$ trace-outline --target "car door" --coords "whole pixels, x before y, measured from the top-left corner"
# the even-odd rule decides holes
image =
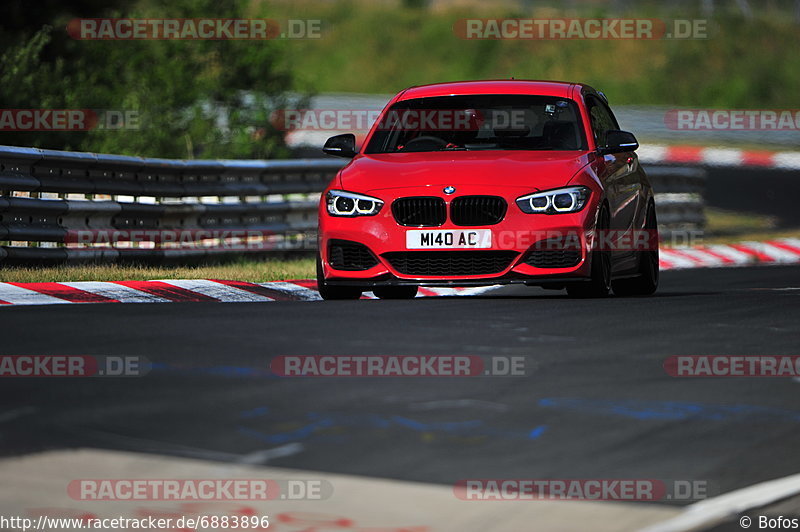
[[[635,171],[638,166],[638,161],[633,151],[614,154],[608,154],[601,156],[603,160],[601,166],[601,178],[605,186],[611,213],[610,229],[618,236],[632,229],[638,208],[639,198],[641,190],[640,181],[637,177]],[[594,94],[589,94],[586,100],[592,128],[597,146],[600,147],[606,145],[606,133],[610,130],[619,130],[619,124],[607,104]],[[622,249],[614,252],[616,263],[623,268],[622,260],[633,255],[633,251]],[[615,266],[615,270],[620,269]]]

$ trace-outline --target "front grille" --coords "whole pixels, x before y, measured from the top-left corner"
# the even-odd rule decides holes
[[[539,268],[566,268],[573,267],[580,263],[582,255],[579,243],[565,243],[558,240],[546,240],[537,242],[525,257],[524,262],[529,265]]]
[[[431,197],[409,197],[396,200],[392,205],[392,212],[398,224],[406,226],[427,227],[440,226],[446,221],[446,206],[443,198]]]
[[[383,255],[398,272],[407,275],[432,276],[459,276],[496,274],[502,272],[508,267],[518,254],[513,251],[424,251],[390,252]]]
[[[359,243],[342,240],[330,240],[329,245],[328,259],[332,268],[339,270],[352,271],[361,271],[369,269],[379,264],[376,258],[367,247]]]
[[[505,215],[507,208],[507,203],[503,198],[495,196],[463,196],[453,199],[451,206],[451,220],[455,225],[464,226],[469,226],[492,225],[499,223]]]

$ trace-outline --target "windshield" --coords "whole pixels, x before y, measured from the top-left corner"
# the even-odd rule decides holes
[[[563,98],[523,95],[468,95],[421,98],[398,102],[381,117],[376,130],[367,147],[366,153],[418,152],[472,150],[585,150],[585,142],[578,113],[578,108],[574,101]]]

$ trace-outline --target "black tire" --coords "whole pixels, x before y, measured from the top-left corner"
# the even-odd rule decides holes
[[[377,298],[384,299],[411,299],[417,296],[418,288],[415,286],[387,286],[385,287],[376,287],[373,292]]]
[[[326,283],[322,271],[321,260],[318,256],[316,267],[318,291],[323,300],[355,300],[360,298],[363,293],[360,289],[353,287],[330,286]]]
[[[611,254],[609,250],[599,249],[594,249],[592,252],[591,277],[589,281],[577,282],[567,284],[566,288],[569,296],[575,298],[599,298],[608,296],[611,288]],[[596,229],[597,232],[609,230],[610,225],[610,216],[608,210],[604,205],[599,214]]]
[[[633,278],[614,281],[612,287],[615,295],[623,297],[651,295],[656,292],[659,282],[659,266],[658,233],[655,206],[651,203],[648,209],[645,228],[651,235],[655,235],[654,243],[652,237],[648,237],[648,241],[653,249],[644,250],[639,252],[639,275]]]

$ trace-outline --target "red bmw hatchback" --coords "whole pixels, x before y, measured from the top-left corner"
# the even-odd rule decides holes
[[[604,297],[612,290],[618,295],[650,295],[658,286],[658,239],[653,191],[634,151],[639,147],[632,133],[621,131],[604,95],[583,84],[544,81],[501,80],[444,83],[405,89],[390,101],[358,150],[353,134],[338,135],[327,140],[324,153],[351,158],[322,194],[319,211],[318,285],[323,299],[354,299],[369,290],[381,298],[412,298],[420,286],[470,286],[517,283],[564,290],[575,297]]]

